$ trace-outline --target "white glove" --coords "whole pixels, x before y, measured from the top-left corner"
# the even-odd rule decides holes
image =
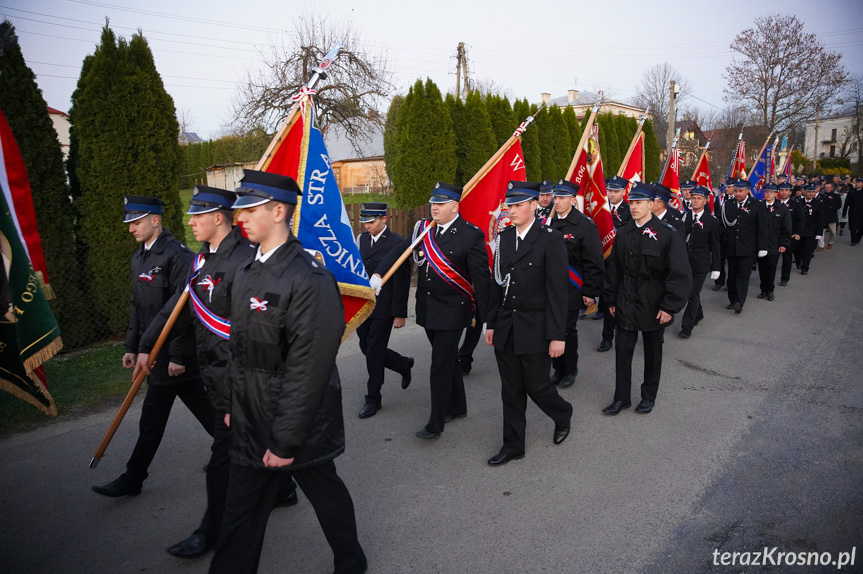
[[[710,275],[710,279],[713,280],[717,280],[720,276],[720,271],[712,271]]]
[[[823,238],[821,237],[823,236],[819,235],[815,237],[815,239],[820,241]]]
[[[766,250],[760,250],[759,252],[758,250],[757,257],[760,258],[765,257],[768,253],[768,251]]]
[[[383,284],[381,276],[375,274],[370,277],[370,287],[375,291],[375,295],[379,295]]]
[[[484,337],[487,330],[488,330],[487,326],[487,322],[484,322],[482,325],[482,336]]]

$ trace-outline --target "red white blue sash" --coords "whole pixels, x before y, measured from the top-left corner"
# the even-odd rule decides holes
[[[551,215],[548,216],[539,218],[541,225],[546,226],[550,226],[551,224]]]
[[[226,340],[230,339],[230,330],[231,322],[217,315],[208,309],[197,295],[194,289],[194,283],[200,273],[200,270],[204,263],[205,259],[203,253],[196,256],[194,267],[195,273],[191,278],[189,282],[188,288],[195,313],[198,318],[206,328],[218,336]]]
[[[429,265],[443,280],[457,291],[470,299],[472,307],[475,305],[474,292],[472,285],[464,276],[443,254],[433,239],[434,231],[428,233],[424,236],[423,243],[426,259]],[[423,230],[427,229],[431,222],[424,222]]]
[[[569,272],[569,282],[581,291],[583,287],[583,278],[573,267],[569,266],[568,268]]]

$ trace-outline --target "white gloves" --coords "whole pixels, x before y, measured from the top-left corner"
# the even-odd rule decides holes
[[[820,241],[823,238],[821,237],[823,236],[819,235],[815,237],[815,239]]]
[[[717,280],[720,276],[720,271],[712,271],[710,275],[710,279],[713,280]]]
[[[759,252],[758,250],[757,257],[760,258],[765,257],[768,253],[768,251],[766,250],[760,250]]]
[[[379,275],[375,274],[370,277],[370,287],[375,291],[375,295],[379,295],[383,283],[382,279]]]

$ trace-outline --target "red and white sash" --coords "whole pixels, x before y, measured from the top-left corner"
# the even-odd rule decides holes
[[[433,238],[434,232],[429,232],[424,236],[423,243],[426,260],[431,268],[446,282],[458,292],[470,299],[472,308],[475,306],[474,290],[471,284],[466,278],[443,254],[437,245]],[[430,225],[431,221],[425,221],[423,225],[423,231]]]
[[[198,318],[205,327],[218,336],[226,340],[230,339],[230,321],[217,315],[208,309],[203,302],[197,295],[194,289],[194,283],[200,273],[200,270],[204,263],[205,259],[203,254],[198,254],[195,260],[194,267],[195,273],[189,280],[188,288],[195,313]],[[215,284],[208,275],[203,282],[211,292]]]

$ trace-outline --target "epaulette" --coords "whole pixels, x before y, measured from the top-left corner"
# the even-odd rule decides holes
[[[505,228],[498,233],[500,234],[512,231],[516,229],[517,228],[513,225],[508,225],[510,226],[503,227]]]
[[[467,225],[468,226],[475,229],[479,231],[481,231],[478,226],[466,220],[465,221]]]
[[[552,233],[553,231],[553,229],[547,226],[542,227],[549,233]]]
[[[667,228],[672,230],[676,232],[677,230],[675,227],[663,220],[659,220],[660,223]]]

